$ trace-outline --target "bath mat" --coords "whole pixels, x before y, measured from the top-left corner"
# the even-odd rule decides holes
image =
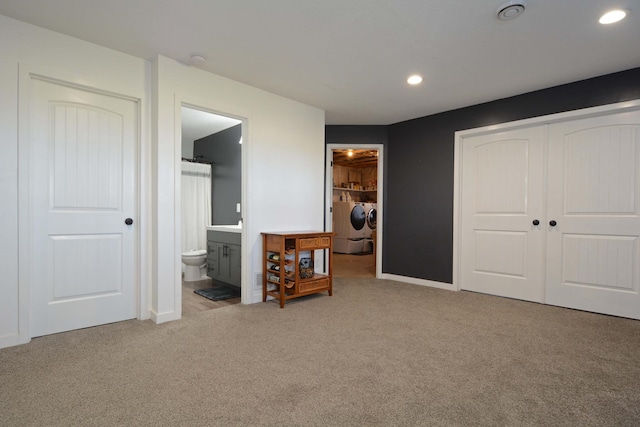
[[[215,287],[197,290],[194,291],[194,293],[214,301],[224,300],[234,298],[240,297],[241,293],[240,288],[223,286],[217,286]]]

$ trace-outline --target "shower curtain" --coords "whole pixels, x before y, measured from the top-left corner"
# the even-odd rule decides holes
[[[206,226],[211,225],[211,165],[182,161],[182,181],[181,185],[182,201],[182,252],[206,249]]]

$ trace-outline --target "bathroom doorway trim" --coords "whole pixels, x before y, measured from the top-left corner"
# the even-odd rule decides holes
[[[247,188],[249,167],[248,166],[248,149],[250,142],[249,121],[247,112],[221,104],[213,100],[196,99],[188,97],[181,97],[176,94],[175,101],[174,147],[175,151],[174,160],[175,181],[174,232],[174,260],[176,267],[175,272],[181,272],[181,181],[182,138],[181,131],[182,127],[181,108],[185,107],[217,115],[233,118],[241,121],[242,146],[241,151],[241,216],[243,225],[241,232],[241,304],[248,304],[252,302],[250,275],[248,257],[247,231],[250,226],[250,205]],[[182,318],[182,282],[180,274],[176,274],[174,290],[175,312],[179,314],[178,318]]]

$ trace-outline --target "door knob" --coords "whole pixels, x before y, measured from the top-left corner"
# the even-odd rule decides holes
[[[125,220],[125,224],[128,225],[132,225],[133,223],[133,222],[132,218],[126,218]]]
[[[532,221],[534,222],[532,222],[534,226],[538,226],[540,223],[540,221],[536,219],[534,220]]]
[[[558,223],[554,220],[551,220],[549,223],[549,224],[551,227],[555,227],[557,224]]]

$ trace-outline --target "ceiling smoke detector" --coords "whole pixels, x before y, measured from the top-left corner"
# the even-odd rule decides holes
[[[511,20],[519,16],[524,12],[526,5],[526,0],[509,0],[499,6],[496,11],[496,17],[500,20]]]
[[[189,60],[189,64],[196,67],[202,67],[206,64],[206,60],[203,56],[199,55],[192,55]]]

